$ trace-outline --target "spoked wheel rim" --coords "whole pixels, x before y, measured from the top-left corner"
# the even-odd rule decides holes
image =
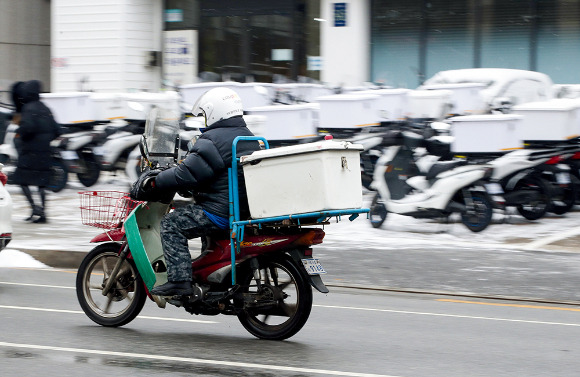
[[[281,328],[294,318],[298,312],[299,298],[299,294],[296,280],[284,266],[274,263],[267,268],[261,270],[261,278],[262,287],[259,289],[254,279],[248,288],[247,293],[255,295],[259,303],[265,305],[261,308],[251,309],[247,311],[249,321],[258,327],[265,328]]]
[[[238,318],[243,326],[252,334],[261,339],[276,340],[286,339],[297,333],[305,324],[310,314],[312,306],[312,290],[305,274],[295,262],[286,256],[282,256],[277,259],[260,262],[260,286],[257,284],[251,269],[247,267],[240,275],[240,282],[243,288],[235,300],[235,305],[239,307]]]
[[[96,314],[104,318],[116,318],[122,316],[130,310],[133,302],[136,298],[137,284],[136,272],[133,266],[129,262],[125,260],[117,276],[116,280],[107,296],[103,296],[102,292],[118,259],[117,253],[111,252],[106,252],[99,255],[90,262],[85,271],[83,278],[83,287],[85,300],[89,308]]]

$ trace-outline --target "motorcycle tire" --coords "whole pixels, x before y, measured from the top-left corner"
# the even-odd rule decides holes
[[[473,232],[480,232],[486,229],[491,222],[493,213],[492,204],[488,196],[478,193],[473,193],[471,198],[473,202],[473,208],[469,208],[461,214],[462,223],[470,230]]]
[[[540,197],[539,200],[524,204],[517,205],[518,212],[525,218],[532,221],[542,218],[547,212],[549,210],[551,201],[549,193],[548,183],[544,180],[540,178],[527,178],[519,181],[514,190],[530,190],[538,192]]]
[[[90,187],[97,183],[100,176],[100,165],[96,158],[93,154],[84,153],[82,156],[82,161],[81,163],[83,172],[77,173],[78,181],[86,187]]]
[[[310,314],[313,300],[312,289],[302,266],[297,266],[289,256],[284,254],[277,258],[260,261],[260,278],[261,284],[259,289],[254,277],[253,272],[249,267],[241,269],[238,279],[242,289],[235,302],[239,310],[237,315],[240,322],[248,332],[260,339],[275,340],[281,340],[289,338],[297,333],[305,324]]]
[[[97,324],[107,327],[115,327],[122,326],[132,321],[141,312],[147,296],[145,287],[132,259],[125,259],[116,279],[116,284],[114,284],[107,296],[103,296],[102,291],[119,257],[120,245],[116,243],[100,244],[89,252],[82,262],[78,270],[76,281],[76,287],[77,297],[81,307],[87,316]]]
[[[65,164],[61,161],[57,160],[53,160],[53,163],[51,167],[51,178],[48,185],[48,189],[56,193],[62,191],[66,187],[68,179],[68,169]]]
[[[574,206],[576,201],[577,191],[576,186],[571,183],[566,187],[562,189],[562,193],[561,197],[556,199],[557,200],[552,200],[549,212],[559,215],[565,214],[571,210]]]
[[[386,207],[382,201],[379,193],[376,193],[373,198],[371,203],[369,217],[371,224],[373,228],[380,228],[386,220],[388,212]]]

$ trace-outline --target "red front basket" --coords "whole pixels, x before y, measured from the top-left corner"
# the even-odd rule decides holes
[[[129,194],[124,192],[114,191],[84,191],[79,193],[80,197],[81,220],[82,224],[104,229],[112,229],[120,227],[128,214],[141,202],[130,199]]]

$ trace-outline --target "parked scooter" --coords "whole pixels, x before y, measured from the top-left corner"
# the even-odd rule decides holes
[[[82,195],[86,200],[82,206],[83,223],[111,230],[96,237],[91,241],[102,243],[86,255],[79,268],[76,282],[77,294],[80,305],[89,318],[100,325],[114,327],[125,325],[137,317],[148,296],[162,308],[169,304],[183,308],[193,315],[236,315],[243,326],[252,334],[260,339],[281,340],[293,336],[305,325],[312,308],[313,298],[311,285],[322,293],[329,293],[319,275],[325,272],[318,260],[314,258],[311,246],[322,243],[325,234],[322,229],[307,226],[326,223],[328,215],[324,212],[300,215],[284,220],[273,218],[268,221],[235,225],[238,208],[236,189],[232,189],[232,199],[230,231],[203,238],[201,254],[192,261],[196,294],[189,296],[160,297],[149,294],[150,289],[168,280],[159,233],[161,219],[170,209],[171,205],[164,202],[135,203],[121,194],[89,191]],[[154,137],[146,127],[146,142],[142,142],[143,157],[153,168],[164,165],[169,158],[174,165],[178,158],[176,138],[178,127],[168,132],[161,132],[158,124],[153,126]],[[233,177],[230,173],[230,187],[235,187]],[[343,213],[357,215],[362,211]],[[126,220],[125,215],[136,205]],[[235,162],[231,171],[238,170]],[[169,148],[158,148],[160,144]]]
[[[525,218],[529,220],[538,220],[548,212],[553,212],[557,214],[562,214],[568,211],[574,203],[576,188],[570,183],[569,167],[559,163],[566,154],[565,150],[561,148],[526,149],[515,150],[498,157],[497,155],[487,156],[480,156],[471,159],[478,163],[490,163],[494,168],[491,179],[501,185],[506,207],[516,207],[518,212]]]
[[[428,152],[431,145],[420,135],[410,131],[393,130],[383,134],[383,153],[376,163],[371,187],[377,191],[372,201],[370,217],[373,227],[378,228],[384,223],[388,212],[419,218],[428,218],[447,217],[453,213],[460,213],[462,222],[467,228],[474,232],[482,231],[490,224],[494,202],[486,188],[494,168],[488,164],[474,165],[461,160],[437,162],[438,157],[427,154],[419,161],[415,153],[417,148],[425,146]],[[434,145],[438,145],[440,141],[436,139]]]

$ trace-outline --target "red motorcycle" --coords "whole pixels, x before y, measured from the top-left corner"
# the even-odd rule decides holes
[[[137,317],[148,297],[163,309],[167,303],[183,308],[191,314],[206,315],[236,315],[241,323],[252,334],[261,339],[281,340],[293,336],[305,325],[311,311],[313,299],[311,286],[323,293],[329,293],[320,276],[325,273],[318,259],[314,258],[311,246],[322,243],[325,233],[320,227],[333,217],[350,213],[352,219],[369,209],[338,210],[296,215],[290,217],[234,222],[229,231],[214,234],[202,240],[201,254],[192,260],[195,294],[191,296],[160,297],[149,294],[152,288],[167,281],[166,267],[159,234],[161,218],[171,209],[171,205],[160,202],[135,202],[121,192],[86,191],[81,193],[81,212],[84,224],[106,229],[105,233],[93,238],[91,242],[99,243],[84,259],[79,268],[76,282],[77,294],[80,305],[89,318],[100,325],[113,327],[125,325]]]

